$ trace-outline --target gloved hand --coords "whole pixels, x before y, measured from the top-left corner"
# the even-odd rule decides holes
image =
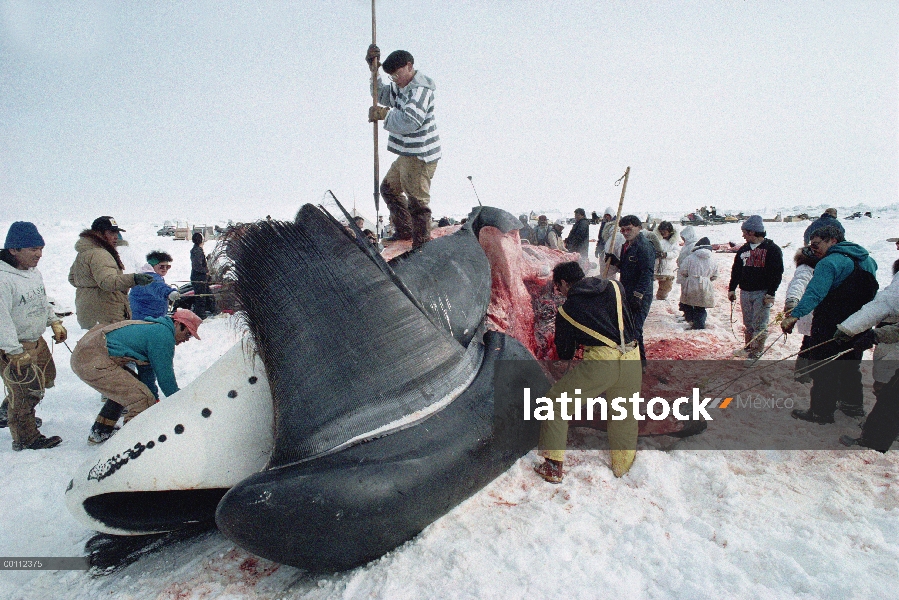
[[[620,260],[618,257],[611,253],[606,253],[605,256],[606,260],[608,260],[612,266],[618,267],[620,264]]]
[[[23,375],[25,370],[32,364],[33,358],[26,350],[17,354],[7,354],[6,356],[11,368],[16,370],[20,376]]]
[[[870,329],[858,336],[853,343],[853,348],[862,352],[873,347],[877,342],[876,330]]]
[[[728,299],[731,303],[736,301],[737,294],[736,296],[736,291],[729,291],[728,294]]]
[[[380,63],[380,52],[379,48],[375,44],[371,44],[368,48],[365,58],[366,61],[369,65],[370,69],[374,69],[374,62]]]
[[[385,119],[390,109],[388,107],[378,106],[373,106],[369,108],[369,122],[374,122]]]
[[[67,332],[65,328],[60,321],[55,321],[51,323],[51,328],[53,332],[54,341],[58,344],[64,342],[67,338]]]
[[[845,344],[851,341],[852,337],[841,330],[837,329],[832,337],[833,341],[839,344]]]
[[[784,308],[784,312],[787,313],[791,312],[795,307],[798,303],[797,300],[793,299],[788,299],[785,301]]]
[[[795,317],[789,316],[784,318],[781,322],[781,328],[783,332],[788,334],[791,333],[795,325],[798,320],[799,319]]]
[[[173,290],[168,296],[168,301],[173,303],[180,299],[181,295],[177,290]]]
[[[775,297],[769,294],[765,294],[763,301],[764,306],[770,306],[774,305]]]
[[[153,278],[151,275],[144,273],[135,273],[133,276],[135,286],[143,286],[148,285],[153,282]]]

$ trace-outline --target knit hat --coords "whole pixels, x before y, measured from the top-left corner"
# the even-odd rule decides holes
[[[193,337],[199,340],[198,328],[202,322],[199,316],[187,309],[177,309],[172,316],[173,321],[182,323],[190,332]]]
[[[94,220],[91,226],[91,230],[102,233],[107,231],[122,232],[126,231],[118,226],[114,218],[110,216],[101,216]]]
[[[39,233],[35,225],[31,222],[17,221],[10,226],[4,245],[4,249],[15,249],[45,247],[45,241]]]
[[[540,215],[538,218],[538,223],[544,224],[548,222],[548,219],[546,215]]]
[[[760,215],[751,215],[741,226],[742,231],[752,231],[757,233],[761,232],[765,232],[765,228],[763,220]]]
[[[703,237],[698,240],[694,246],[693,251],[704,248],[711,249],[711,245],[709,237]]]

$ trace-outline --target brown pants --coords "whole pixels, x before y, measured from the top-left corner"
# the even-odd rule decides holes
[[[7,389],[8,415],[8,423],[13,443],[28,446],[40,436],[35,420],[35,407],[43,397],[46,389],[55,386],[56,368],[49,348],[43,337],[34,342],[20,341],[25,351],[31,355],[34,367],[30,367],[21,374],[13,367],[8,369],[10,362],[5,353],[0,352],[0,369],[2,369],[4,383]]]
[[[135,323],[131,321],[125,321],[109,326],[98,326],[93,328],[78,342],[71,358],[71,368],[80,379],[109,399],[127,409],[124,420],[125,424],[148,407],[156,403],[156,399],[147,386],[140,382],[135,375],[123,366],[129,363],[141,363],[130,357],[110,357],[106,343],[106,332]]]
[[[665,300],[672,289],[674,281],[673,276],[655,276],[658,283],[656,299],[661,300]]]
[[[417,158],[409,156],[399,156],[390,167],[381,184],[380,191],[389,209],[395,229],[395,238],[400,239],[413,239],[414,234],[424,238],[427,234],[427,228],[430,224],[431,212],[429,205],[431,180],[436,170],[437,161],[427,163]]]

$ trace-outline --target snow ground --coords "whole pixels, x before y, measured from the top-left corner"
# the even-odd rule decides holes
[[[669,438],[644,439],[631,473],[617,481],[609,470],[607,452],[584,449],[604,445],[604,434],[573,429],[565,482],[558,486],[546,484],[530,471],[537,458],[532,451],[488,487],[427,528],[419,537],[365,567],[332,576],[311,575],[252,556],[214,531],[148,555],[115,574],[94,579],[82,572],[6,571],[0,576],[0,598],[423,598],[589,598],[746,597],[871,598],[887,596],[899,576],[899,454],[839,450],[838,436],[859,431],[853,420],[839,417],[835,426],[800,424],[781,411],[758,414],[777,435],[788,436],[799,427],[818,427],[833,451],[705,451],[715,434],[714,424],[699,438],[675,442]],[[7,435],[0,430],[0,458],[7,466],[0,475],[0,501],[9,515],[0,529],[0,556],[80,556],[92,533],[70,517],[62,495],[74,469],[92,453],[85,437],[100,405],[98,395],[77,379],[68,367],[68,349],[57,345],[58,382],[38,408],[46,435],[62,435],[63,445],[49,451],[12,453]],[[675,321],[678,287],[666,301],[654,302],[646,327],[647,344],[703,348],[706,357],[727,357],[735,346],[725,288],[733,254],[719,254],[719,306],[710,310],[708,331],[687,331]],[[66,280],[76,238],[84,224],[49,220],[37,223],[47,243],[40,266],[50,295],[74,307],[74,291]],[[182,386],[192,380],[240,338],[232,318],[221,316],[203,324],[202,339],[177,347],[176,374]],[[879,264],[878,279],[883,287],[891,280],[890,266],[899,255],[886,238],[899,235],[899,210],[875,210],[881,218],[844,221],[848,238],[867,247]],[[176,257],[169,282],[188,279],[190,243],[155,236],[158,225],[121,221],[131,246],[121,253],[131,271],[151,248],[167,250]],[[779,310],[793,268],[790,259],[808,222],[769,224],[769,237],[786,247],[787,271],[776,301]],[[741,240],[738,224],[698,228],[715,243]],[[798,335],[772,347],[771,358],[785,357],[799,349]],[[65,318],[71,348],[82,334],[73,316]],[[867,389],[866,404],[869,410],[874,398]]]

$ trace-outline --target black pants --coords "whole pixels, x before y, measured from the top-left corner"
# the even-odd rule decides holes
[[[862,377],[860,370],[860,359],[854,358],[845,361],[842,357],[816,369],[810,373],[813,382],[811,390],[811,409],[816,415],[829,416],[834,414],[838,402],[847,407],[861,407],[863,403]],[[856,353],[852,353],[845,356],[852,356]]]
[[[195,296],[192,306],[193,312],[202,318],[206,316],[208,303],[207,300],[210,292],[208,282],[208,273],[195,271],[192,269],[190,278],[192,283]]]
[[[871,412],[866,419],[862,432],[862,439],[867,447],[883,452],[887,452],[899,433],[899,370],[890,381],[876,394],[877,400]]]

